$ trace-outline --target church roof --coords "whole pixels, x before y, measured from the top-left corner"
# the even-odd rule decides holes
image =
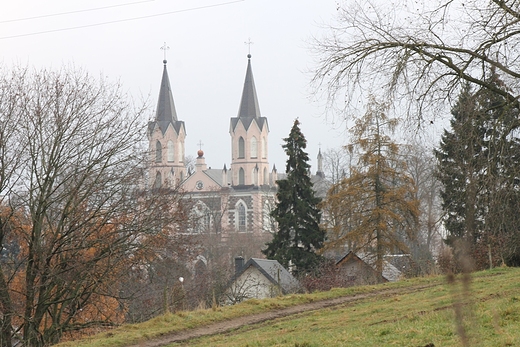
[[[259,106],[251,65],[251,56],[249,53],[248,58],[248,62],[245,79],[241,102],[238,114],[238,118],[256,118],[260,117],[260,111]]]
[[[231,126],[233,130],[235,127],[240,119],[247,130],[254,119],[256,120],[261,130],[265,124],[267,126],[267,120],[265,117],[261,117],[260,109],[254,81],[251,65],[251,55],[248,53],[248,62],[244,84],[241,101],[237,117],[231,118]]]
[[[163,133],[164,134],[170,123],[178,134],[180,129],[184,124],[184,122],[178,121],[174,102],[166,65],[167,60],[163,60],[164,66],[158,100],[156,112],[155,120],[149,124],[149,131],[153,131],[153,129],[157,124]]]

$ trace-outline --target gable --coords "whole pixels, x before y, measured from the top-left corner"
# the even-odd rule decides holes
[[[204,171],[198,171],[189,176],[183,183],[182,181],[181,187],[185,190],[189,192],[214,192],[222,188],[221,184],[214,179]]]

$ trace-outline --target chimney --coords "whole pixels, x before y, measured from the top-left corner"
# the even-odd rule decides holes
[[[235,275],[239,273],[242,269],[244,265],[244,258],[242,256],[239,256],[235,257]]]

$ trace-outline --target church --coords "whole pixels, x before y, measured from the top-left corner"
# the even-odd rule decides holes
[[[185,232],[197,234],[220,234],[224,237],[231,232],[261,234],[274,232],[274,224],[269,214],[275,203],[277,172],[276,167],[269,169],[268,152],[268,143],[269,127],[267,118],[261,115],[251,64],[251,55],[248,54],[244,85],[237,116],[231,117],[229,130],[232,150],[231,164],[228,169],[224,163],[223,169],[211,169],[206,166],[203,150],[198,150],[194,171],[186,169],[185,154],[186,124],[177,115],[167,70],[167,60],[163,61],[164,65],[155,118],[148,125],[149,150],[152,155],[149,172],[149,185],[155,188],[180,186],[193,201],[193,215],[196,222]]]

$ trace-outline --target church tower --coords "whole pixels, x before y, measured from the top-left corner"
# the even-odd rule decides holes
[[[186,178],[186,170],[184,162],[185,152],[184,146],[186,133],[184,122],[178,120],[176,112],[171,88],[166,66],[167,60],[163,60],[164,66],[156,113],[155,119],[148,124],[148,133],[149,145],[151,156],[149,185],[156,188],[165,187],[172,187],[178,184]]]
[[[268,125],[266,117],[261,117],[251,66],[251,55],[248,53],[248,61],[242,97],[237,118],[232,116],[230,124],[230,132],[232,144],[231,181],[231,186],[256,186],[269,184],[268,159]]]

